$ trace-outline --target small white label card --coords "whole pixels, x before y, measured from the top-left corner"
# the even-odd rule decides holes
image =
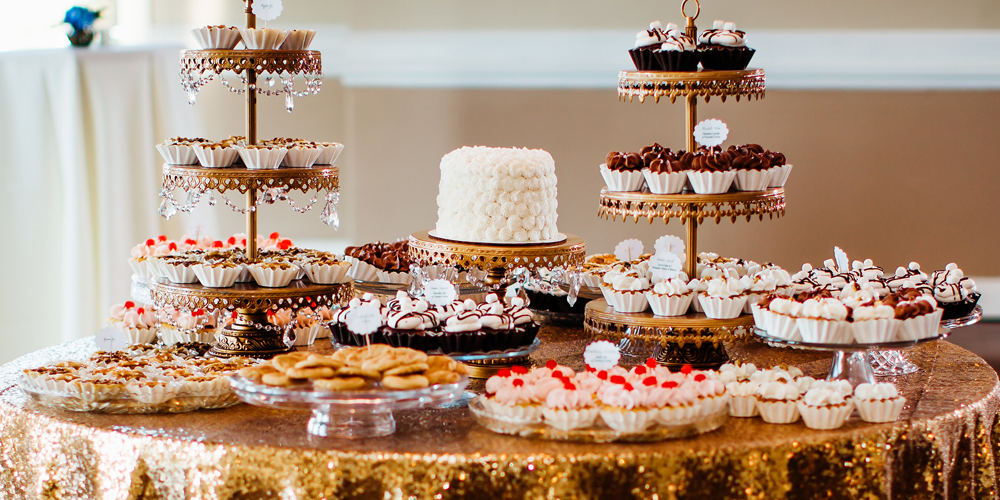
[[[444,279],[435,279],[429,281],[424,284],[424,297],[429,304],[436,306],[445,306],[451,304],[456,299],[456,293],[454,284]]]
[[[598,370],[608,370],[618,365],[620,357],[620,351],[616,345],[608,341],[596,341],[587,345],[584,352],[584,359],[586,365]]]
[[[712,147],[721,145],[726,139],[729,131],[727,125],[722,121],[715,119],[709,119],[701,122],[696,125],[694,131],[694,136],[696,141],[703,146]]]
[[[683,263],[679,256],[671,252],[661,252],[659,251],[651,257],[649,264],[649,270],[653,277],[653,281],[659,281],[676,278],[683,269]]]
[[[685,255],[686,247],[684,240],[679,237],[672,235],[664,235],[656,240],[654,244],[655,253],[667,252],[672,253],[683,259]]]
[[[266,21],[272,21],[278,18],[281,14],[283,9],[282,0],[253,0],[251,8],[254,15]]]
[[[628,262],[639,257],[643,253],[644,245],[639,239],[626,239],[619,243],[615,248],[614,254],[619,260]]]
[[[124,348],[129,345],[129,340],[125,333],[118,329],[113,327],[107,327],[96,333],[95,342],[97,346],[98,350],[110,352],[116,351]]]
[[[346,325],[351,332],[362,335],[369,335],[373,333],[382,326],[382,318],[380,308],[374,305],[363,305],[351,310],[346,321]]]
[[[850,272],[849,261],[846,252],[839,247],[835,247],[834,252],[835,256],[835,260],[838,268],[839,273],[846,273]]]

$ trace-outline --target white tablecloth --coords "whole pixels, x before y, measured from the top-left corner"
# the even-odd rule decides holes
[[[202,125],[197,108],[189,106],[178,82],[178,47],[66,49],[0,52],[0,214],[7,244],[0,246],[3,285],[0,301],[0,362],[35,349],[96,332],[111,304],[128,300],[131,273],[126,263],[132,245],[163,232],[177,238],[192,220],[181,215],[168,223],[157,215],[161,160],[153,146],[167,136],[200,136]],[[205,223],[211,212],[199,212],[198,222]]]

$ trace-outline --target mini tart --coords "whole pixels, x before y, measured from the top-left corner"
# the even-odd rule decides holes
[[[879,319],[857,320],[854,321],[852,331],[855,342],[862,344],[871,344],[893,341],[896,337],[901,321],[894,318],[877,318]]]
[[[292,30],[288,32],[287,36],[281,44],[280,47],[281,50],[307,50],[311,44],[316,34],[316,30]]]
[[[493,396],[481,395],[480,400],[484,407],[491,413],[494,418],[522,423],[540,422],[542,420],[543,410],[542,405],[536,404],[519,404],[511,406],[499,403]]]
[[[348,272],[352,266],[348,262],[342,261],[318,260],[305,263],[301,266],[309,280],[314,283],[321,284],[330,284],[343,283],[349,281]]]
[[[144,380],[142,381],[134,381],[127,384],[126,389],[132,398],[142,403],[153,404],[161,404],[179,395],[180,391],[180,384],[173,382]]]
[[[319,165],[333,165],[343,150],[345,145],[335,142],[322,142],[317,143],[317,147],[320,151],[320,154],[315,163]]]
[[[648,307],[648,301],[645,293],[650,289],[633,291],[631,290],[616,290],[612,288],[611,293],[615,298],[614,309],[620,313],[639,313],[645,311]]]
[[[241,28],[239,31],[243,42],[248,50],[275,50],[279,48],[289,34],[288,30],[268,28],[259,29],[247,28]]]
[[[296,326],[290,330],[289,335],[291,338],[293,346],[306,346],[314,344],[322,326],[318,321],[307,327]]]
[[[160,259],[159,264],[160,268],[167,279],[174,283],[194,283],[199,280],[194,271],[194,267],[200,264],[195,262],[176,259]]]
[[[898,396],[894,398],[874,400],[870,399],[855,399],[855,404],[859,414],[863,421],[873,423],[880,423],[893,422],[897,420],[906,402],[906,398],[902,396]]]
[[[267,146],[257,145],[251,145],[238,148],[238,154],[242,159],[247,169],[253,170],[266,169],[278,169],[288,150],[284,147]]]
[[[651,193],[656,194],[676,194],[681,192],[687,184],[688,178],[686,171],[666,172],[653,172],[650,168],[645,168],[641,170],[647,186]]]
[[[908,318],[902,320],[898,332],[898,336],[900,340],[917,340],[936,336],[944,310],[938,307],[932,312]]]
[[[282,163],[282,167],[307,168],[312,167],[316,162],[322,152],[317,146],[313,145],[294,144],[287,147],[287,152],[283,159]]]
[[[225,377],[221,377],[198,375],[185,378],[179,382],[178,396],[208,397],[225,395],[232,392],[229,382]]]
[[[744,294],[727,297],[716,297],[710,296],[704,293],[698,293],[698,300],[703,310],[705,315],[712,319],[730,319],[738,317],[741,314],[748,297]]]
[[[231,50],[235,48],[241,40],[240,30],[236,27],[216,26],[207,26],[190,31],[196,39],[203,50]]]
[[[852,324],[847,321],[823,319],[821,318],[805,318],[801,317],[795,319],[796,325],[804,342],[828,344],[846,344],[851,343],[854,339]]]
[[[783,187],[790,175],[793,165],[788,164],[777,166],[772,166],[770,169],[772,173],[768,186],[772,188]]]
[[[129,345],[136,344],[144,344],[151,343],[156,339],[157,331],[156,327],[139,328],[135,327],[127,327],[122,321],[113,321],[112,326],[124,333],[128,339]]]
[[[752,395],[746,396],[740,396],[732,395],[730,400],[729,415],[733,417],[744,418],[754,417],[759,415],[759,411],[757,407],[757,402],[756,397]]]
[[[619,433],[630,434],[642,432],[655,424],[659,409],[641,408],[628,409],[605,405],[600,410],[600,416],[606,425]]]
[[[772,336],[787,340],[798,341],[803,340],[795,318],[784,314],[776,313],[771,311],[770,329],[768,331]]]
[[[691,303],[695,296],[694,292],[689,290],[687,293],[680,295],[665,295],[656,293],[649,289],[645,293],[649,306],[654,315],[671,317],[685,315],[690,307]]]
[[[195,273],[202,286],[212,288],[227,288],[233,286],[240,271],[240,266],[227,262],[220,262],[218,263],[204,263],[194,267]]]
[[[837,405],[830,405],[814,406],[806,404],[804,400],[799,400],[796,404],[801,417],[806,426],[811,429],[824,430],[831,430],[841,427],[854,409],[854,405],[850,397],[843,402]]]
[[[264,287],[271,287],[278,288],[287,286],[298,275],[299,269],[295,264],[279,262],[265,262],[252,264],[248,266],[249,271],[258,285]]]
[[[199,163],[198,157],[192,144],[159,144],[155,147],[167,164],[176,165],[194,165]]]
[[[192,146],[201,166],[209,168],[226,168],[231,167],[239,154],[237,150],[233,147],[215,143],[210,143],[206,144],[199,144]]]
[[[772,176],[771,168],[761,170],[749,169],[741,169],[736,171],[736,175],[733,184],[738,191],[762,191],[768,187]]]
[[[561,409],[544,407],[542,411],[545,424],[554,428],[565,431],[589,427],[593,425],[600,413],[600,409],[596,407],[583,408],[579,409]]]
[[[150,279],[150,274],[149,261],[152,259],[149,257],[141,259],[137,259],[131,256],[128,260],[129,265],[135,275],[139,280],[146,281]]]

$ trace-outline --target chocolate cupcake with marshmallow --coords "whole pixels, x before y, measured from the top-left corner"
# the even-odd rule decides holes
[[[653,49],[659,49],[666,40],[666,35],[663,30],[662,24],[658,20],[649,24],[649,29],[637,32],[634,48],[630,49],[629,53],[637,70],[644,71],[660,71],[663,69],[657,59],[653,54]]]
[[[705,30],[698,36],[698,52],[702,66],[706,70],[742,70],[746,68],[756,51],[746,46],[746,33],[736,29],[736,23],[715,20],[712,29]]]
[[[681,31],[676,24],[668,23],[663,30],[664,41],[651,52],[662,71],[697,71],[699,59],[696,42]]]

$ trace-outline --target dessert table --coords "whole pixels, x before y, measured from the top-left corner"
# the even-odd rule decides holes
[[[996,372],[977,356],[944,340],[909,350],[908,355],[922,370],[894,380],[908,402],[899,421],[889,424],[867,424],[855,417],[833,432],[809,430],[803,424],[769,425],[758,419],[730,418],[719,430],[693,438],[649,444],[587,444],[531,440],[495,434],[477,425],[465,405],[397,412],[397,432],[389,437],[348,441],[312,437],[305,431],[309,412],[280,411],[247,405],[184,414],[112,415],[67,412],[30,403],[14,384],[20,369],[53,360],[86,356],[94,349],[92,337],[37,351],[0,368],[0,489],[16,498],[509,498],[906,498],[996,498],[996,456],[1000,439],[1000,390]],[[829,365],[829,354],[772,348],[755,342],[726,346],[732,358],[766,366],[794,363],[810,376],[822,376]],[[537,363],[550,358],[579,369],[587,340],[579,329],[545,326],[541,334],[542,347],[532,356]],[[312,350],[329,350],[328,342],[321,340]]]

